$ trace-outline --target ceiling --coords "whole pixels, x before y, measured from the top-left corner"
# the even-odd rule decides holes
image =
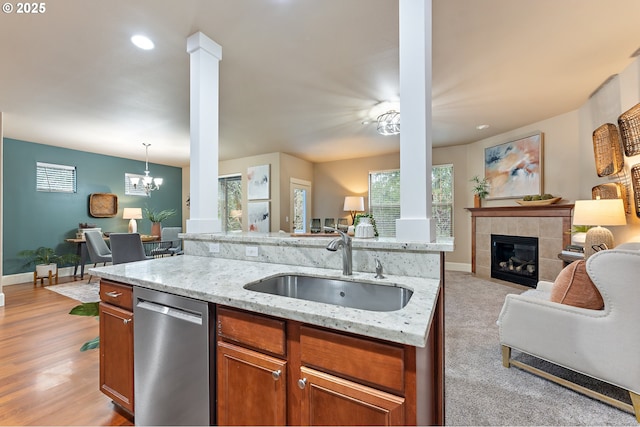
[[[149,162],[185,167],[189,162],[189,56],[186,51],[186,37],[200,30],[224,48],[220,69],[220,160],[279,151],[317,162],[398,152],[399,137],[377,135],[374,124],[364,124],[379,101],[399,100],[398,43],[398,0],[57,0],[46,2],[46,12],[36,15],[2,13],[0,17],[0,101],[5,137],[123,157],[145,160],[143,142],[150,143]],[[434,147],[469,143],[579,108],[605,79],[627,67],[634,60],[630,56],[640,45],[640,0],[433,0],[433,143]],[[142,52],[128,41],[134,33],[144,33],[155,41],[156,49]],[[488,130],[476,130],[478,124],[490,124]]]

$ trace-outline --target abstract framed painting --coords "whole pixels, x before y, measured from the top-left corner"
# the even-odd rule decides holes
[[[269,199],[270,189],[270,165],[266,165],[247,167],[247,199],[252,200]]]
[[[540,131],[502,144],[485,148],[485,157],[484,161],[485,177],[489,185],[489,192],[488,199],[495,199],[518,198],[528,195],[542,194],[543,188],[543,135]]]
[[[248,231],[252,232],[267,233],[270,231],[270,222],[269,201],[263,202],[252,202],[248,203]]]

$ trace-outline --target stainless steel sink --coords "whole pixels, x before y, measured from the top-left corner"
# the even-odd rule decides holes
[[[388,286],[369,283],[322,278],[300,275],[278,275],[262,281],[243,286],[248,290],[287,297],[312,301],[378,312],[394,311],[403,308],[409,301],[414,291],[402,287]]]

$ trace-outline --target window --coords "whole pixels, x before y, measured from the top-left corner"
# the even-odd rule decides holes
[[[432,167],[432,216],[436,221],[436,237],[453,237],[453,164],[447,165],[438,165]]]
[[[37,191],[46,192],[51,192],[76,193],[76,167],[39,162],[37,162],[37,174],[36,178],[37,184]]]
[[[144,175],[135,174],[131,173],[125,173],[125,180],[124,184],[125,188],[125,195],[137,196],[150,197],[150,192],[148,195],[146,192],[143,185],[138,185],[136,189],[131,182],[131,178],[139,178],[138,182],[142,182]]]
[[[381,237],[395,237],[395,221],[400,217],[400,170],[389,170],[387,171],[377,171],[369,173],[369,212],[374,216],[378,232]],[[453,165],[438,165],[432,167],[432,216],[436,221],[436,237],[449,237],[453,235]]]
[[[222,231],[238,231],[242,230],[242,186],[241,175],[235,175],[231,176],[219,177],[219,201],[218,205],[219,213],[219,217],[221,221]]]
[[[369,172],[369,213],[373,215],[378,233],[380,237],[391,237],[395,236],[396,219],[400,218],[400,170]]]

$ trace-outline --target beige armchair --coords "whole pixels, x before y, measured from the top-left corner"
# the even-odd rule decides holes
[[[511,294],[507,296],[498,320],[503,363],[505,367],[515,366],[635,414],[640,423],[640,243],[621,245],[615,249],[599,252],[591,256],[586,263],[587,273],[603,297],[604,310],[585,309],[548,301],[552,283],[540,281],[535,291],[528,291],[521,295]],[[542,371],[522,362],[511,358],[511,348],[616,386],[629,391],[632,405],[608,397]]]

